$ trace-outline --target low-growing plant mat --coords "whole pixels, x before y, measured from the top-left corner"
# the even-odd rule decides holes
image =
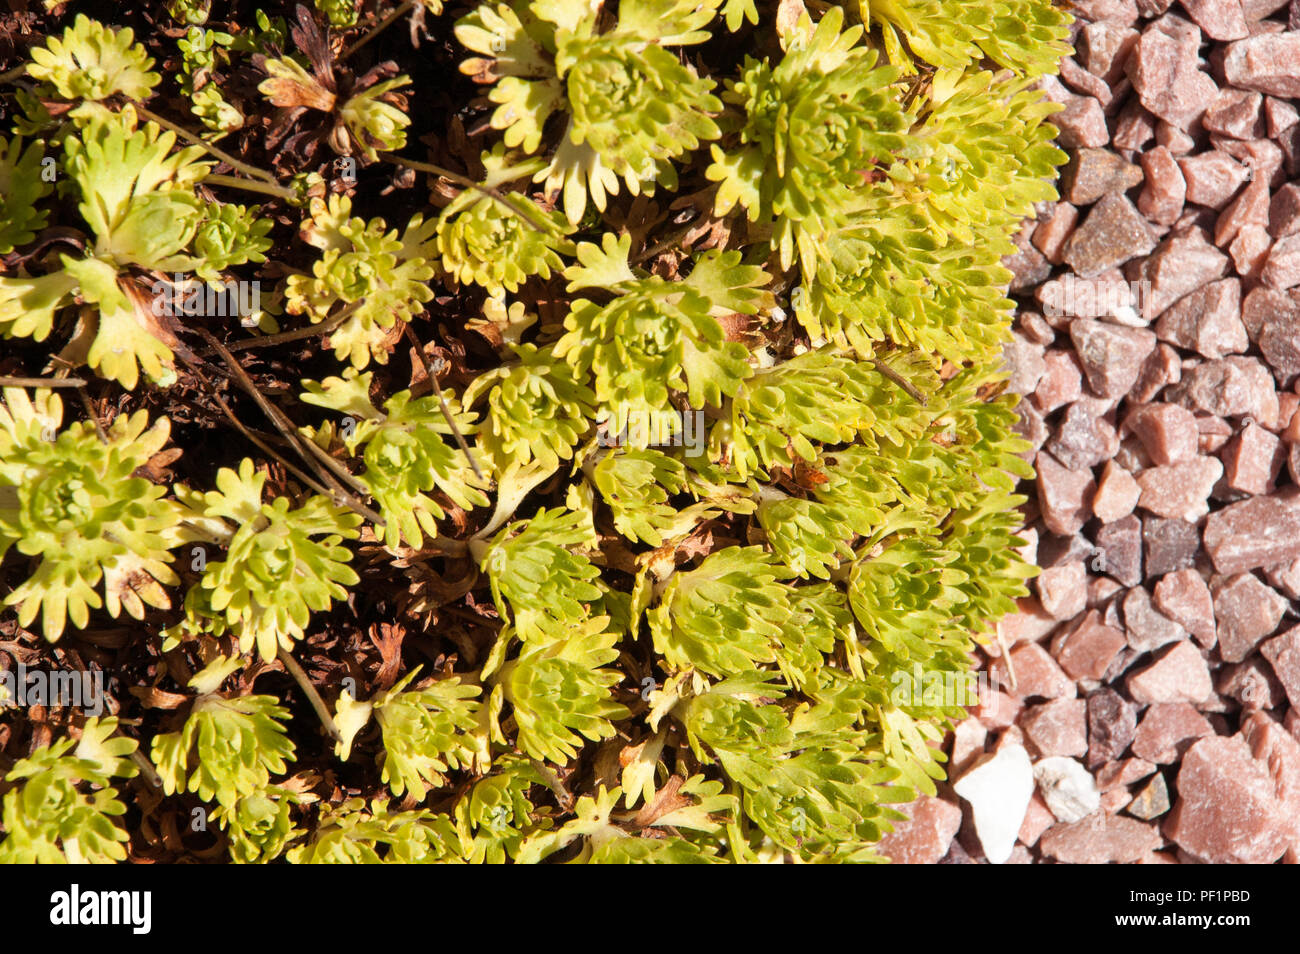
[[[1004,258],[1022,219],[1055,194],[1054,110],[1035,85],[1065,54],[1068,16],[1044,0],[870,0],[850,5],[742,0],[546,0],[466,6],[425,3],[28,4],[1,25],[0,316],[4,410],[0,414],[0,655],[14,685],[0,723],[2,861],[868,862],[903,803],[944,777],[942,734],[962,709],[973,648],[1026,592],[1016,479],[1031,475],[1000,361],[1012,319]]]

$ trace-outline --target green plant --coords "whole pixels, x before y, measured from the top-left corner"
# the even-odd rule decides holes
[[[215,800],[228,812],[238,813],[241,799],[266,793],[271,774],[282,773],[296,750],[282,723],[289,715],[274,696],[252,695],[231,697],[218,691],[221,682],[240,665],[237,658],[219,658],[191,679],[188,686],[198,693],[180,731],[154,735],[151,755],[166,793],[192,791],[205,801]]]
[[[429,260],[433,253],[429,243],[436,225],[416,214],[399,237],[396,230],[389,231],[383,219],[366,220],[351,216],[351,201],[345,196],[331,196],[328,202],[312,199],[310,220],[304,224],[303,235],[309,243],[322,251],[310,275],[291,275],[287,281],[285,291],[288,313],[306,315],[313,323],[325,320],[336,305],[358,305],[344,323],[330,333],[336,356],[361,370],[372,360],[385,364],[388,358],[387,331],[398,321],[409,321],[433,296],[426,282],[435,274]]]
[[[5,374],[60,376],[83,362],[105,379],[77,384],[85,419],[68,423],[50,390],[5,389],[0,419],[0,553],[19,630],[40,616],[47,640],[106,615],[120,620],[120,710],[147,749],[162,783],[158,798],[133,802],[150,823],[128,834],[111,821],[124,807],[108,783],[135,770],[111,719],[20,758],[4,794],[0,859],[115,860],[135,855],[178,799],[209,801],[229,859],[239,862],[870,862],[896,808],[944,777],[942,735],[966,710],[942,695],[899,696],[899,676],[967,677],[973,648],[1026,592],[1018,479],[1031,475],[1000,365],[1011,312],[1002,260],[1063,160],[1038,79],[1067,46],[1067,17],[1046,0],[888,0],[766,7],[742,0],[509,0],[456,12],[454,56],[403,52],[444,11],[438,2],[299,6],[295,24],[183,2],[169,10],[191,27],[180,42],[80,19],[35,50],[14,91],[0,91],[13,124],[0,148],[0,330],[13,344]],[[265,315],[156,314],[157,290],[209,289],[246,276],[276,289]],[[179,63],[180,108],[151,68],[159,55]],[[267,688],[283,668],[319,720]],[[454,63],[487,93],[486,102],[457,102]],[[193,851],[185,832],[147,851],[180,859]],[[256,192],[257,207],[223,200],[231,187]]]
[[[537,152],[547,120],[558,111],[567,115],[566,129],[549,165],[536,173],[535,181],[544,182],[549,196],[561,197],[570,223],[580,222],[589,196],[598,209],[606,208],[606,196],[620,192],[620,179],[632,195],[654,193],[657,182],[674,189],[677,182],[672,160],[720,134],[712,115],[723,105],[711,92],[715,83],[684,65],[666,47],[701,43],[710,36],[703,28],[715,15],[719,0],[698,4],[676,0],[626,0],[620,5],[617,24],[599,30],[601,4],[542,1],[517,3],[485,4],[457,23],[456,37],[469,49],[483,56],[463,62],[462,71],[473,77],[500,77],[489,96],[498,106],[491,119],[495,128],[505,130],[505,145]]]
[[[63,738],[39,749],[13,766],[5,778],[19,784],[4,795],[2,820],[7,836],[0,844],[0,864],[114,863],[125,859],[128,834],[112,821],[127,811],[110,782],[114,777],[131,778],[139,772],[129,757],[138,747],[134,740],[124,737],[111,738],[119,726],[116,718],[88,719],[79,739]]]
[[[81,630],[88,625],[90,609],[103,607],[116,618],[124,608],[133,618],[143,618],[145,604],[163,608],[171,605],[163,586],[178,584],[168,551],[182,541],[179,507],[164,498],[165,490],[133,474],[167,443],[169,422],[164,418],[148,428],[147,413],[118,417],[102,440],[91,423],[77,421],[60,431],[63,411],[59,397],[47,391],[37,391],[34,402],[23,389],[5,388],[0,413],[0,557],[12,547],[29,558],[40,558],[33,573],[5,598],[5,605],[17,607],[19,625],[29,625],[41,614],[44,637],[52,642],[60,638],[68,621]]]
[[[367,468],[357,479],[378,504],[385,523],[385,542],[395,548],[401,540],[417,547],[426,535],[431,538],[438,536],[437,520],[446,516],[443,508],[429,493],[436,490],[465,511],[489,502],[478,487],[479,483],[461,452],[444,439],[451,433],[451,424],[442,416],[440,402],[433,398],[412,399],[409,391],[398,392],[386,401],[382,412],[369,401],[372,373],[359,374],[350,367],[342,378],[330,378],[320,383],[304,381],[303,401],[348,414],[341,440],[351,455],[361,451]],[[472,430],[472,414],[451,414],[462,430]],[[320,432],[327,442],[330,433]]]
[[[229,630],[237,636],[243,653],[256,648],[264,660],[274,659],[281,648],[291,650],[294,639],[302,639],[312,611],[327,610],[332,600],[346,598],[347,588],[360,580],[348,564],[351,555],[341,541],[356,537],[360,517],[316,494],[292,509],[290,499],[280,496],[268,505],[262,500],[267,475],[255,472],[252,460],[244,459],[237,472],[225,467],[216,474],[217,489],[200,493],[178,485],[175,493],[192,510],[187,519],[194,531],[224,547],[226,559],[206,563],[202,577],[186,597],[186,608],[198,629]]]

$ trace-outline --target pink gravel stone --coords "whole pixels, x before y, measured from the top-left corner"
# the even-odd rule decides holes
[[[1036,789],[1032,796],[1018,835],[1018,840],[1025,846],[1033,847],[1044,832],[1056,824],[1056,819]]]
[[[1269,583],[1278,589],[1291,599],[1300,599],[1300,558],[1289,563],[1278,564],[1265,568],[1265,576]]]
[[[1199,435],[1195,416],[1184,407],[1166,403],[1153,403],[1137,406],[1125,420],[1124,427],[1140,439],[1152,461],[1158,465],[1166,465],[1195,458],[1198,452]]]
[[[1087,595],[1087,572],[1083,561],[1072,561],[1060,566],[1044,568],[1036,579],[1036,585],[1043,608],[1057,620],[1070,620],[1086,609]]]
[[[1138,209],[1152,221],[1161,225],[1172,225],[1182,213],[1186,197],[1186,183],[1177,161],[1171,151],[1165,145],[1159,145],[1141,154],[1139,159],[1145,178],[1145,185],[1138,199]]]
[[[1105,81],[1086,70],[1072,59],[1067,58],[1060,61],[1060,79],[1067,87],[1083,95],[1094,97],[1103,108],[1110,105],[1113,95],[1110,87]]]
[[[1201,713],[1188,703],[1156,703],[1148,708],[1136,730],[1132,745],[1133,755],[1155,764],[1171,764],[1179,760],[1196,739],[1214,735],[1214,729]]]
[[[1240,140],[1233,139],[1212,133],[1209,138],[1213,148],[1223,152],[1245,165],[1252,178],[1257,178],[1268,182],[1271,187],[1281,184],[1280,174],[1285,158],[1282,149],[1275,143],[1266,139]]]
[[[1139,37],[1138,30],[1114,20],[1104,20],[1085,24],[1080,31],[1078,44],[1080,61],[1086,69],[1112,86],[1123,76],[1125,63]]]
[[[1077,208],[1069,202],[1062,201],[1055,204],[1051,215],[1046,219],[1038,223],[1032,237],[1033,244],[1051,264],[1060,264],[1064,245],[1078,222],[1079,216]]]
[[[1042,347],[1029,342],[1020,333],[1015,332],[1003,348],[1004,367],[1010,374],[1007,384],[1007,390],[1015,394],[1026,395],[1033,392],[1046,369]]]
[[[1205,34],[1213,40],[1224,41],[1236,40],[1249,36],[1246,20],[1239,0],[1182,0],[1182,5]]]
[[[1060,130],[1059,143],[1069,149],[1085,147],[1099,148],[1107,145],[1110,138],[1102,105],[1094,96],[1073,94],[1054,77],[1045,77],[1041,82],[1042,87],[1051,99],[1064,105],[1065,109],[1053,115],[1052,122]]]
[[[1300,625],[1261,644],[1260,651],[1270,664],[1277,678],[1283,687],[1292,708],[1300,707]]]
[[[1050,349],[1043,355],[1044,369],[1033,394],[1033,403],[1042,413],[1047,414],[1066,404],[1076,402],[1082,396],[1082,371],[1073,352],[1059,349]]]
[[[1280,9],[1287,6],[1290,0],[1241,0],[1242,9],[1248,22],[1253,23],[1271,15]]]
[[[961,824],[962,812],[958,806],[939,798],[922,795],[913,802],[897,807],[909,816],[908,820],[893,822],[894,830],[882,837],[878,844],[878,851],[897,864],[936,864],[947,852]]]
[[[1138,17],[1138,5],[1132,0],[1074,0],[1072,5],[1079,16],[1089,21],[1114,20],[1125,25],[1134,23]]]
[[[1185,755],[1176,781],[1179,797],[1165,824],[1165,834],[1185,851],[1208,862],[1219,864],[1235,863],[1266,864],[1278,860],[1288,847],[1287,818],[1267,767],[1253,757],[1249,747],[1239,738],[1212,737],[1200,740]]]
[[[1112,143],[1115,148],[1123,150],[1140,150],[1155,136],[1156,121],[1138,100],[1133,100],[1122,110],[1117,118]]]
[[[1183,129],[1160,118],[1156,125],[1156,141],[1158,145],[1167,148],[1175,157],[1181,157],[1190,154],[1196,147],[1196,141]]]
[[[1199,29],[1181,18],[1167,16],[1148,26],[1135,46],[1126,64],[1126,73],[1143,106],[1155,115],[1181,128],[1186,128],[1203,114],[1212,102],[1217,92],[1214,82],[1198,68]]]
[[[1251,421],[1225,445],[1221,455],[1224,464],[1225,486],[1230,490],[1248,494],[1265,494],[1271,492],[1284,460],[1284,455],[1280,438]]]
[[[1277,240],[1271,249],[1260,273],[1261,280],[1267,285],[1279,289],[1288,289],[1300,285],[1300,234],[1292,234]]]
[[[1087,713],[1087,752],[1086,765],[1091,770],[1120,757],[1129,749],[1136,727],[1136,716],[1135,707],[1110,688],[1103,688],[1089,694],[1086,701]]]
[[[1186,201],[1216,209],[1222,209],[1250,177],[1250,172],[1245,167],[1223,152],[1216,150],[1178,160],[1186,185]]]
[[[1286,701],[1285,692],[1266,661],[1255,655],[1241,664],[1225,664],[1219,671],[1216,678],[1216,690],[1221,697],[1235,699],[1245,711],[1274,709]]]
[[[1154,516],[1148,516],[1143,519],[1142,535],[1148,576],[1155,577],[1192,565],[1200,543],[1197,526],[1178,519],[1167,519]]]
[[[1228,83],[1238,88],[1253,90],[1275,96],[1289,98],[1300,97],[1300,34],[1284,33],[1269,35],[1260,35],[1236,41],[1228,46],[1224,56],[1224,73]]]
[[[1197,457],[1190,460],[1151,468],[1138,474],[1136,479],[1141,489],[1139,507],[1158,516],[1195,523],[1208,512],[1208,497],[1223,474],[1223,465],[1218,459],[1211,457]]]
[[[1153,663],[1141,670],[1130,674],[1127,678],[1128,694],[1138,703],[1178,702],[1203,703],[1213,694],[1213,687],[1206,663],[1199,650],[1189,641],[1179,641]]]
[[[1112,460],[1107,462],[1097,486],[1092,505],[1093,514],[1103,523],[1110,523],[1118,520],[1131,513],[1136,506],[1140,495],[1140,487],[1129,472]]]
[[[1142,581],[1142,558],[1143,552],[1141,523],[1135,515],[1130,515],[1103,526],[1096,531],[1096,545],[1099,552],[1092,565],[1094,571],[1103,572],[1126,586],[1134,586]]]
[[[1274,782],[1274,791],[1282,806],[1282,813],[1288,825],[1289,845],[1286,862],[1294,865],[1300,858],[1300,743],[1281,725],[1262,712],[1256,712],[1243,719],[1240,735],[1248,745],[1257,762],[1266,766]]]
[[[1154,825],[1122,816],[1098,811],[1076,822],[1056,824],[1039,838],[1039,850],[1045,855],[1065,864],[1079,864],[1132,863],[1160,847],[1161,839]]]
[[[1272,377],[1262,363],[1255,358],[1233,356],[1200,364],[1185,373],[1181,382],[1167,391],[1166,399],[1180,403],[1192,409],[1215,417],[1228,418],[1248,415],[1267,426],[1276,421],[1278,405]]]
[[[969,768],[977,758],[984,754],[989,729],[974,716],[964,720],[954,728],[952,747],[949,757],[949,776],[954,777],[964,773],[965,769]]]
[[[1174,232],[1164,239],[1149,258],[1126,269],[1127,276],[1132,280],[1149,282],[1148,291],[1143,300],[1142,315],[1147,318],[1154,318],[1183,296],[1208,283],[1225,276],[1229,260],[1221,251],[1210,244],[1205,233],[1201,229],[1193,228]]]
[[[1288,605],[1287,600],[1251,573],[1243,573],[1218,580],[1212,588],[1220,658],[1227,662],[1241,662],[1249,656],[1261,640],[1275,631]]]
[[[1253,278],[1257,276],[1265,263],[1271,244],[1271,239],[1263,225],[1247,225],[1242,227],[1229,246],[1228,250],[1232,260],[1234,269],[1241,278]]]
[[[1130,785],[1147,777],[1156,771],[1156,766],[1148,761],[1137,758],[1128,758],[1107,763],[1095,772],[1096,784],[1102,793]]]
[[[1071,470],[1082,471],[1097,465],[1113,457],[1118,449],[1119,441],[1113,424],[1099,415],[1092,401],[1082,400],[1071,405],[1058,423],[1052,436],[1045,444],[1045,448],[1065,466]]]
[[[1090,516],[1090,503],[1095,490],[1095,483],[1090,472],[1073,472],[1061,465],[1050,453],[1040,452],[1037,458],[1037,488],[1039,503],[1045,524],[1051,532],[1064,536],[1068,536],[1078,531]]]
[[[1270,138],[1278,138],[1282,132],[1286,131],[1300,121],[1300,112],[1289,101],[1269,96],[1265,98],[1264,113],[1267,125],[1267,133]]]
[[[1268,231],[1275,238],[1281,238],[1300,232],[1300,184],[1288,183],[1280,188],[1271,198],[1268,211]]]
[[[1265,133],[1265,122],[1262,115],[1263,96],[1259,93],[1230,89],[1222,89],[1202,119],[1203,127],[1208,131],[1233,138],[1245,140],[1258,138]]]
[[[1061,668],[1073,679],[1101,679],[1119,651],[1127,644],[1122,633],[1102,622],[1100,613],[1091,610],[1080,626],[1066,637],[1056,654]]]
[[[1084,699],[1059,699],[1026,708],[1021,715],[1019,723],[1030,746],[1030,752],[1038,757],[1063,756],[1083,756],[1087,750],[1086,705]]]
[[[1054,699],[1072,697],[1076,694],[1073,681],[1044,648],[1036,643],[1026,643],[1012,649],[1008,657],[1015,672],[1016,680],[1015,686],[1011,686],[1006,659],[997,659],[990,665],[990,676],[1000,686],[1005,687],[1019,699],[1036,698]]]
[[[1201,645],[1208,647],[1216,642],[1216,626],[1212,595],[1203,578],[1194,569],[1186,568],[1165,574],[1155,586],[1152,605],[1164,615],[1173,620],[1193,635]]]
[[[1241,288],[1238,279],[1230,278],[1209,283],[1181,298],[1161,315],[1155,327],[1156,334],[1162,340],[1186,349],[1197,351],[1207,358],[1218,359],[1228,354],[1245,352],[1249,346],[1249,340],[1241,320]]]
[[[1066,243],[1062,256],[1063,261],[1082,277],[1090,278],[1123,264],[1133,258],[1148,254],[1156,247],[1156,240],[1146,220],[1125,196],[1107,193],[1090,211],[1083,223],[1077,227]]]
[[[1048,634],[1057,627],[1059,621],[1046,612],[1038,601],[1030,596],[1017,600],[1017,611],[1002,618],[997,625],[999,637],[1006,645],[1011,646],[1021,642],[1035,641]]]
[[[1109,193],[1123,193],[1143,182],[1143,170],[1128,162],[1110,150],[1085,148],[1077,150],[1061,174],[1061,192],[1068,201],[1077,205],[1091,204]]]
[[[1257,287],[1249,292],[1243,301],[1242,320],[1251,339],[1258,340],[1268,326],[1273,325],[1285,336],[1292,327],[1300,328],[1300,301],[1292,294],[1266,287]],[[1300,361],[1300,343],[1298,343],[1295,361]]]
[[[1265,358],[1276,373],[1282,378],[1287,378],[1300,372],[1300,302],[1291,295],[1275,289],[1261,288],[1253,290],[1247,300],[1250,305],[1251,325],[1257,325],[1255,337]],[[1243,306],[1243,319],[1247,311]]]
[[[1233,574],[1291,561],[1300,556],[1300,509],[1294,502],[1279,495],[1255,497],[1230,505],[1210,515],[1206,522],[1203,537],[1205,547],[1220,574]]]
[[[1214,233],[1215,243],[1221,247],[1229,244],[1239,233],[1242,228],[1248,225],[1255,225],[1266,229],[1269,223],[1269,195],[1268,182],[1262,178],[1255,178],[1230,202],[1217,219]]]
[[[988,729],[993,731],[1006,728],[1015,722],[1022,707],[1021,700],[997,689],[991,688],[980,694],[981,703],[969,711]]]
[[[1137,652],[1146,653],[1185,638],[1187,634],[1181,625],[1156,609],[1149,594],[1143,587],[1133,587],[1125,596],[1123,602],[1123,613],[1128,645]]]
[[[1177,383],[1181,378],[1181,359],[1176,350],[1167,344],[1161,343],[1150,353],[1145,361],[1137,382],[1130,390],[1128,397],[1130,401],[1140,403],[1152,400],[1167,385]]]
[[[1095,393],[1105,398],[1118,398],[1124,396],[1135,383],[1147,356],[1156,346],[1156,335],[1149,330],[1124,327],[1079,317],[1070,323],[1070,334],[1078,357],[1089,384]]]

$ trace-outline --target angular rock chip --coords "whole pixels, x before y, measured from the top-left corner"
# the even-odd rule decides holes
[[[1234,574],[1291,561],[1300,556],[1300,509],[1292,499],[1274,495],[1254,498],[1229,505],[1208,516],[1203,535],[1204,545],[1219,573]]]
[[[1127,687],[1132,698],[1138,703],[1174,703],[1178,702],[1203,703],[1213,694],[1213,688],[1207,665],[1199,650],[1189,641],[1180,641],[1155,662],[1127,677]]]
[[[1156,764],[1171,764],[1177,761],[1195,740],[1215,734],[1213,728],[1207,719],[1192,706],[1186,703],[1156,703],[1148,708],[1136,730],[1132,744],[1133,755]]]
[[[1005,863],[1010,857],[1034,788],[1033,768],[1026,750],[1020,745],[1009,745],[981,760],[953,785],[953,791],[971,805],[976,833],[986,858],[993,864]]]
[[[1067,241],[1062,256],[1063,261],[1085,278],[1091,278],[1137,257],[1150,253],[1156,246],[1156,240],[1143,216],[1123,195],[1107,194],[1093,208]]]
[[[1043,854],[1065,864],[1078,864],[1135,863],[1160,847],[1161,839],[1155,827],[1132,818],[1102,812],[1098,812],[1076,822],[1053,826],[1039,839],[1039,847]]]
[[[1185,754],[1176,781],[1179,797],[1166,822],[1164,833],[1184,850],[1206,862],[1218,864],[1269,864],[1280,858],[1288,846],[1287,823],[1282,802],[1276,796],[1274,782],[1266,767],[1253,757],[1248,745],[1239,738],[1213,737],[1200,740]]]
[[[1229,84],[1240,89],[1254,90],[1274,96],[1289,98],[1300,97],[1300,34],[1288,32],[1279,34],[1261,34],[1231,43],[1226,50],[1223,64],[1224,74]]]
[[[1186,349],[1195,350],[1207,358],[1218,359],[1226,355],[1245,352],[1249,346],[1249,340],[1241,318],[1241,282],[1234,277],[1209,283],[1183,297],[1163,313],[1158,320],[1155,329],[1157,336],[1162,340]]]
[[[894,830],[883,836],[877,846],[879,852],[898,864],[936,864],[947,852],[961,824],[962,814],[960,807],[936,797],[922,795],[913,802],[897,807],[909,816],[908,821],[893,822]]]
[[[1093,320],[1079,318],[1070,323],[1070,334],[1080,363],[1091,387],[1100,397],[1119,398],[1125,395],[1135,383],[1147,356],[1156,346],[1156,335],[1147,329],[1129,328]]]

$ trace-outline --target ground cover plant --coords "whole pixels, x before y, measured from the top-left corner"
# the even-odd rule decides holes
[[[1,27],[0,370],[0,655],[9,671],[79,674],[96,707],[0,684],[1,861],[634,862],[870,861],[899,804],[943,778],[942,731],[965,712],[950,694],[921,691],[969,673],[972,648],[1026,591],[1015,483],[1030,474],[999,360],[1012,314],[1001,260],[1034,203],[1055,197],[1054,108],[1034,85],[1067,52],[1067,15],[1044,0],[865,0],[849,4],[699,0],[230,4],[178,0],[165,4],[31,3]]]

